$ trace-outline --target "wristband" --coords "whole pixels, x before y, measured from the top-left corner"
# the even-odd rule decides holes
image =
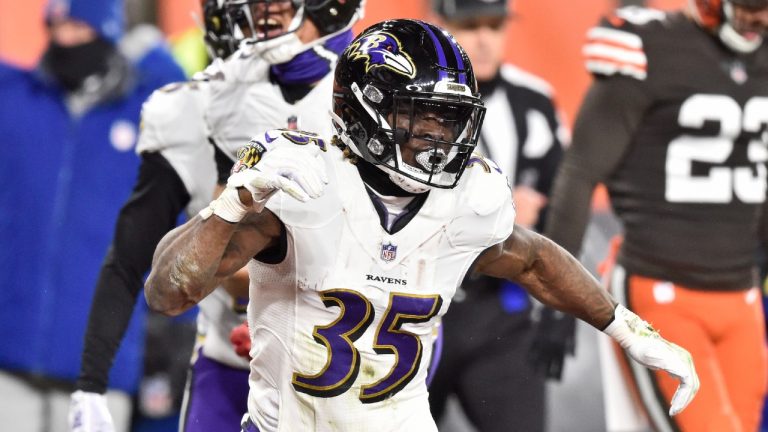
[[[199,215],[205,220],[214,214],[226,221],[230,223],[238,223],[244,218],[248,211],[248,207],[243,204],[239,197],[237,189],[227,187],[218,198],[210,203],[209,206],[199,212]]]
[[[658,332],[649,324],[637,315],[620,304],[615,308],[613,321],[602,331],[614,339],[625,349],[631,342],[631,340],[637,337],[651,337],[658,336]]]

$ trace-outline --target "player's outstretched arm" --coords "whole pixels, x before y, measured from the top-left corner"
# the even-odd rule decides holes
[[[530,293],[544,304],[573,315],[600,329],[605,328],[612,318],[616,303],[583,266],[570,254],[550,240],[532,231],[516,225],[513,232],[507,240],[486,250],[476,263],[476,270],[491,276],[515,281],[526,287]]]
[[[494,277],[508,279],[519,283],[544,304],[574,315],[613,337],[636,361],[652,369],[661,369],[680,379],[680,385],[672,400],[670,415],[675,415],[688,405],[698,390],[699,382],[690,354],[680,347],[665,340],[647,323],[626,308],[617,304],[611,297],[574,257],[550,240],[525,228],[517,226],[506,241],[488,249],[477,261],[476,270]]]

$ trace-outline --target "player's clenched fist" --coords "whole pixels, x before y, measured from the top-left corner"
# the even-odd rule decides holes
[[[268,132],[264,136],[265,145],[255,139],[238,152],[238,159],[227,182],[227,187],[217,200],[213,201],[210,206],[202,211],[201,215],[206,218],[214,214],[232,223],[239,222],[249,210],[260,212],[274,193],[280,190],[300,201],[304,202],[321,196],[328,182],[325,165],[321,155],[325,150],[325,143],[314,135],[295,131],[277,130]]]
[[[693,399],[699,388],[699,380],[697,376],[691,355],[684,349],[662,338],[656,330],[638,316],[621,305],[616,306],[614,321],[603,331],[615,339],[634,360],[651,369],[658,370],[664,370],[681,381],[672,399],[669,414],[675,415],[682,411]]]
[[[316,146],[295,146],[289,147],[278,147],[268,151],[260,162],[251,168],[242,170],[231,175],[227,183],[227,188],[244,188],[251,193],[254,205],[262,205],[275,191],[280,190],[303,202],[321,196],[328,181],[324,164],[320,156],[321,150]]]

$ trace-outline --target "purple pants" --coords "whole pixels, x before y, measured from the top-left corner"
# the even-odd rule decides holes
[[[200,351],[198,357],[191,369],[187,390],[185,408],[181,415],[183,423],[181,431],[185,432],[236,431],[240,430],[243,414],[247,412],[247,400],[249,388],[248,379],[249,371],[230,367],[206,357]]]
[[[242,423],[241,428],[241,432],[260,432],[256,425],[252,422],[250,418],[246,418]]]

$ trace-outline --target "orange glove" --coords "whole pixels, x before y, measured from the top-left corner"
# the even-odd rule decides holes
[[[248,325],[247,321],[232,329],[230,333],[230,340],[236,353],[240,356],[250,360],[251,358],[249,354],[251,347],[251,343]]]

